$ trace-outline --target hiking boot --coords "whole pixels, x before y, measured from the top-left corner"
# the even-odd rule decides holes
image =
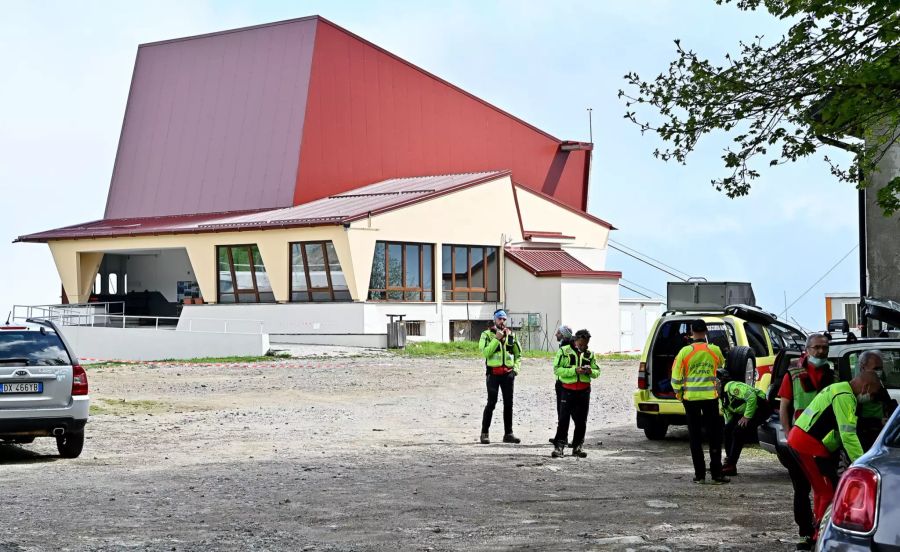
[[[730,483],[730,478],[723,475],[718,475],[720,476],[716,476],[712,477],[712,479],[711,484],[716,485],[718,485]]]
[[[816,542],[812,537],[807,537],[802,538],[804,539],[798,542],[796,546],[796,550],[809,551],[814,550]]]
[[[560,444],[555,444],[554,449],[550,455],[554,458],[562,458],[564,455],[564,446]]]
[[[480,434],[480,440],[481,444],[490,444],[489,433],[485,432]]]
[[[734,476],[738,475],[735,465],[725,464],[722,469],[722,475],[727,476]]]
[[[572,455],[581,458],[585,458],[587,457],[587,453],[583,451],[582,445],[577,445],[573,447]]]
[[[521,440],[511,433],[507,433],[509,434],[505,434],[502,440],[504,443],[508,443],[517,444],[521,442]]]

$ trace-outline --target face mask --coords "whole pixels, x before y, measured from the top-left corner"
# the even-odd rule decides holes
[[[808,356],[808,361],[812,364],[817,367],[821,367],[827,364],[827,359],[810,356]]]
[[[864,394],[860,394],[857,398],[858,403],[862,404],[871,402],[873,399],[872,400],[872,395],[869,393],[862,393]]]

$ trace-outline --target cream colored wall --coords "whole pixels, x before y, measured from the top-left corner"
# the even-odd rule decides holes
[[[111,238],[51,241],[49,245],[65,290],[70,302],[86,302],[89,297],[91,286],[104,252],[113,253],[120,251],[147,249],[152,250],[182,248],[186,250],[205,301],[213,304],[217,298],[217,280],[216,245],[257,244],[272,285],[276,300],[283,303],[289,301],[289,271],[290,257],[288,243],[294,241],[331,240],[334,244],[340,263],[350,285],[351,296],[355,299],[366,296],[367,287],[361,292],[355,288],[354,265],[345,229],[339,226],[306,228],[149,236],[131,236]],[[370,264],[371,256],[363,262]]]
[[[441,250],[443,244],[482,245],[502,246],[504,239],[522,240],[509,176],[489,182],[352,223],[348,233],[351,255],[356,260],[355,287],[365,295],[370,280],[372,260],[376,241],[401,241],[431,243],[435,244],[434,257],[435,262],[434,279],[437,302],[441,302]],[[503,286],[503,273],[501,269],[501,299]]]
[[[606,249],[609,235],[609,229],[559,206],[524,188],[517,187],[518,201],[522,216],[524,229],[528,231],[557,231],[567,235],[573,235],[576,239],[568,245]]]

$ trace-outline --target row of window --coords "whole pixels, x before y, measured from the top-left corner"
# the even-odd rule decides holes
[[[433,244],[388,242],[377,241],[373,257],[368,299],[374,301],[431,302],[435,300]],[[441,292],[443,301],[499,302],[499,247],[444,245],[442,249],[442,277]],[[332,241],[290,243],[291,258],[290,301],[295,302],[330,302],[351,300],[349,289]],[[217,246],[218,272],[218,302],[223,303],[262,303],[275,301],[274,294],[257,245]]]

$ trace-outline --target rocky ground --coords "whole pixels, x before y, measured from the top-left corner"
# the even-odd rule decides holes
[[[0,445],[0,486],[3,496],[0,551],[105,550],[789,550],[794,539],[788,476],[771,455],[751,449],[741,461],[741,474],[728,486],[694,486],[684,430],[673,430],[664,442],[649,442],[634,426],[631,394],[637,369],[634,362],[606,362],[592,398],[586,459],[551,459],[548,440],[554,429],[553,383],[548,361],[526,360],[516,384],[516,432],[523,440],[522,445],[477,444],[484,395],[483,369],[477,361],[458,359],[408,359],[389,355],[333,357],[315,357],[249,365],[213,366],[147,364],[88,368],[94,407],[84,454],[77,460],[58,459],[52,438],[21,446]],[[502,436],[499,404],[492,437]]]

